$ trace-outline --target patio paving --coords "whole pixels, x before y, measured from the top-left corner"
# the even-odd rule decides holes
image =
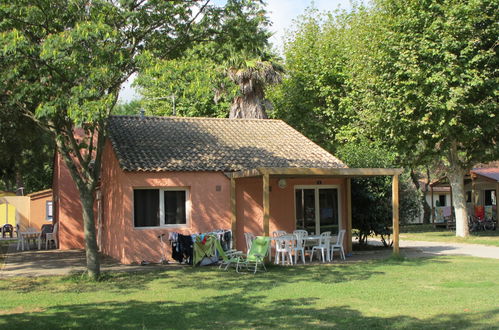
[[[36,250],[16,251],[16,243],[11,243],[7,252],[4,265],[0,272],[0,278],[20,276],[21,277],[47,276],[58,275],[66,275],[86,271],[85,250]],[[111,258],[106,256],[101,256],[101,271],[141,271],[155,269],[163,269],[167,267],[179,267],[175,264],[169,265],[149,265],[145,266],[135,265],[124,265]]]
[[[63,275],[82,272],[86,270],[85,254],[84,250],[37,250],[17,251],[15,240],[9,246],[4,265],[0,272],[0,278],[17,277],[29,277]],[[401,243],[401,255],[409,258],[428,257],[434,257],[438,255],[452,254],[467,255],[474,256],[472,252],[482,248],[475,245],[466,244],[468,249],[463,249],[463,247],[453,247],[448,244],[444,244],[432,242],[424,242],[425,244],[406,243],[405,241]],[[135,272],[168,269],[187,266],[174,263],[166,265],[152,264],[146,266],[136,265],[124,265],[111,258],[106,256],[101,256],[101,271],[131,271]],[[377,249],[368,251],[355,251],[347,257],[346,261],[342,261],[339,256],[335,256],[333,263],[353,263],[378,259],[385,259],[391,256],[393,250],[389,249]],[[486,257],[494,258],[499,257],[499,248],[493,248],[492,255],[488,254]],[[313,264],[320,264],[318,261],[314,260]],[[371,241],[370,244],[375,243]],[[307,264],[309,264],[307,257]]]

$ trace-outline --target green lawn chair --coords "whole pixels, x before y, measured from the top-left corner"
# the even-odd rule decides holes
[[[242,251],[233,250],[225,251],[222,248],[219,240],[216,240],[215,246],[219,255],[222,259],[219,266],[220,270],[223,266],[225,266],[224,270],[226,270],[232,265],[236,266],[240,256],[242,255]]]
[[[250,250],[245,257],[243,256],[239,257],[236,267],[236,271],[239,272],[241,268],[245,268],[248,270],[252,270],[255,274],[258,270],[258,266],[261,265],[265,271],[264,259],[269,252],[270,248],[270,237],[257,236],[253,242]]]

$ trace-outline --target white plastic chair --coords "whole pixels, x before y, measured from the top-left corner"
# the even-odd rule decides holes
[[[247,252],[250,251],[252,244],[252,243],[256,237],[254,234],[247,232],[245,232],[244,235],[246,243]]]
[[[279,264],[280,258],[283,265],[284,265],[287,257],[287,263],[292,265],[293,263],[292,253],[295,239],[295,236],[289,236],[284,235],[274,238],[275,242],[275,264]]]
[[[333,261],[334,251],[336,249],[338,249],[340,251],[340,255],[343,260],[345,260],[345,255],[343,245],[344,239],[345,233],[346,235],[346,230],[340,230],[337,238],[337,242],[333,244],[331,244],[330,260]]]
[[[49,243],[53,241],[56,249],[57,249],[58,245],[57,235],[58,227],[58,223],[55,223],[53,229],[52,233],[46,233],[46,242],[45,240],[46,245],[46,249],[48,249]]]
[[[299,229],[293,231],[293,234],[301,236],[303,240],[303,246],[305,250],[310,250],[310,248],[314,245],[309,242],[306,238],[310,235],[309,234],[307,230]]]
[[[322,258],[322,262],[329,261],[330,259],[330,246],[331,232],[327,231],[329,232],[325,232],[321,233],[318,245],[313,246],[312,249],[310,257],[310,261],[312,261],[313,257],[315,251],[321,251]],[[326,251],[326,255],[325,257],[325,253]]]
[[[287,232],[282,230],[275,230],[277,231],[273,231],[272,234],[274,238],[282,236],[287,235]]]
[[[300,253],[303,264],[305,264],[305,257],[304,240],[304,236],[302,236],[302,233],[294,233],[295,239],[293,243],[292,249],[294,253],[295,258],[295,262],[293,263],[297,264],[299,255]]]

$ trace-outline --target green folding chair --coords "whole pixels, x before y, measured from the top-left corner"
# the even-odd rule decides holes
[[[219,269],[220,269],[225,266],[224,270],[226,270],[232,265],[236,266],[239,259],[239,258],[242,254],[242,251],[233,250],[225,251],[222,248],[219,240],[216,240],[215,246],[217,250],[218,254],[222,259],[220,262]]]
[[[243,256],[239,257],[236,266],[236,270],[239,274],[240,269],[244,268],[249,271],[252,270],[255,274],[258,270],[258,266],[261,265],[266,272],[266,268],[264,264],[264,260],[269,252],[270,248],[270,237],[261,236],[257,236],[253,242],[250,250],[245,257]]]

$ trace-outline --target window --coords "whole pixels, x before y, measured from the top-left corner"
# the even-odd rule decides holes
[[[188,213],[188,189],[134,189],[134,227],[163,227],[183,225],[187,225]]]
[[[135,227],[145,227],[158,226],[160,225],[159,212],[159,190],[155,189],[142,189],[138,190],[134,190],[134,223]]]
[[[52,221],[53,219],[53,202],[51,201],[47,201],[46,204],[46,220],[48,221]]]
[[[446,206],[446,195],[439,195],[438,204],[437,206]]]
[[[466,201],[467,203],[471,203],[472,201],[472,193],[471,191],[467,191],[466,194]]]
[[[497,205],[496,200],[496,194],[495,190],[486,190],[484,191],[485,195],[485,201],[484,205]]]

